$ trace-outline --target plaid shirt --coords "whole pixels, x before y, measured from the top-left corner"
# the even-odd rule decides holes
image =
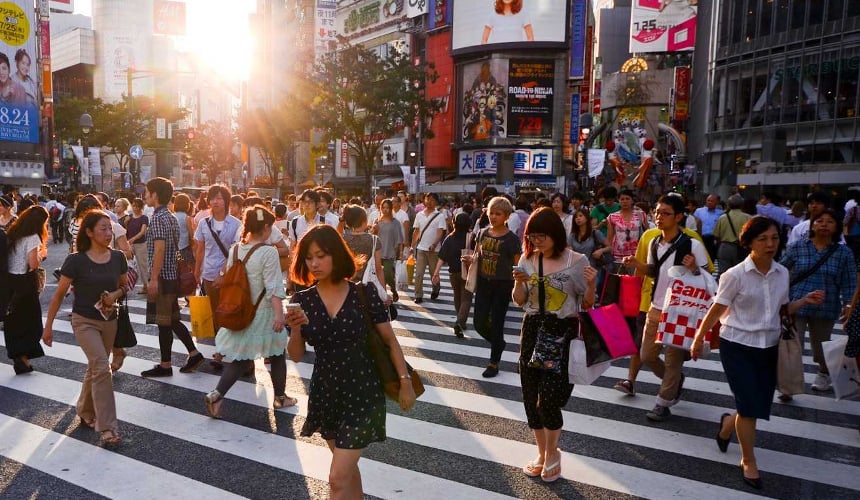
[[[840,244],[837,249],[815,273],[790,288],[790,300],[795,301],[816,290],[824,290],[826,300],[820,305],[805,305],[797,312],[797,316],[817,318],[835,321],[840,315],[842,305],[850,304],[857,283],[857,269],[851,250]],[[781,260],[782,264],[790,270],[791,280],[814,266],[827,252],[828,248],[818,251],[811,240],[805,239],[789,245]]]
[[[166,206],[159,206],[149,219],[149,223],[146,234],[146,240],[149,263],[151,273],[154,253],[154,245],[156,240],[164,241],[165,245],[164,260],[159,277],[165,280],[178,280],[177,260],[176,256],[178,250],[179,228],[178,222],[175,216],[168,210]]]

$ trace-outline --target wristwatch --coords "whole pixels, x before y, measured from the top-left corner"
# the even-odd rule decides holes
[[[222,270],[219,270],[219,277],[223,277],[225,274],[226,273]]]

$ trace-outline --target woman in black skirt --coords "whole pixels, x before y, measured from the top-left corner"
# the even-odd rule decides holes
[[[9,310],[4,323],[4,331],[7,354],[12,361],[15,373],[20,374],[34,371],[29,361],[45,355],[39,342],[42,331],[42,320],[36,271],[47,254],[48,223],[49,215],[46,209],[40,206],[32,206],[22,212],[8,228],[7,234],[9,283],[3,283],[4,288],[8,286],[12,293],[9,305]]]
[[[705,335],[719,320],[723,323],[720,332],[720,357],[726,377],[735,399],[737,411],[734,415],[726,413],[721,416],[716,440],[720,450],[726,453],[732,432],[736,432],[742,455],[741,468],[744,482],[755,489],[762,489],[762,484],[754,453],[756,425],[757,419],[769,420],[777,377],[778,345],[780,337],[780,307],[786,306],[790,315],[806,304],[820,304],[823,300],[823,292],[819,290],[811,292],[799,300],[789,303],[789,271],[773,259],[780,245],[779,225],[772,219],[757,215],[744,224],[739,237],[741,246],[750,250],[750,255],[743,261],[722,274],[714,302],[697,331],[691,350],[692,359],[697,360],[701,355]]]

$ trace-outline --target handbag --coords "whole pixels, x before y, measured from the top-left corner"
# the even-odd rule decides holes
[[[393,401],[399,402],[400,379],[396,368],[390,358],[390,349],[381,336],[376,325],[372,322],[369,312],[369,305],[364,284],[358,284],[357,289],[362,315],[367,327],[367,338],[366,343],[369,354],[373,362],[380,383],[386,396]],[[406,363],[407,370],[411,380],[413,390],[417,398],[426,391],[419,376],[410,365]]]
[[[779,392],[784,395],[802,394],[804,390],[804,376],[802,356],[802,347],[794,325],[793,319],[787,312],[787,306],[783,305],[780,309],[780,316],[783,324],[790,322],[790,327],[783,326],[778,346],[777,385]]]
[[[206,296],[201,296],[193,295],[188,298],[192,336],[199,339],[204,338],[211,338],[215,336],[214,323],[214,317],[210,298]]]
[[[672,281],[666,292],[655,338],[655,342],[671,347],[678,348],[689,351],[696,333],[713,302],[713,296],[716,290],[716,282],[710,274],[702,273],[695,275],[683,266],[672,266],[667,274]],[[707,355],[715,330],[711,329],[706,335],[702,354]]]
[[[137,345],[137,341],[133,326],[131,322],[127,303],[124,301],[118,306],[117,315],[117,329],[113,347],[118,348],[129,348]]]
[[[600,376],[607,371],[611,364],[609,360],[589,366],[587,362],[587,352],[586,345],[583,339],[579,338],[573,338],[570,343],[570,351],[568,365],[568,381],[573,384],[590,385]]]
[[[397,291],[408,291],[407,267],[406,260],[398,260],[395,264],[395,283]]]
[[[848,357],[844,355],[848,340],[848,336],[842,336],[833,340],[822,342],[822,347],[824,358],[830,374],[831,382],[835,397],[838,400],[860,396],[860,371],[857,364],[856,358]]]
[[[563,362],[565,344],[565,339],[570,337],[570,320],[559,318],[552,314],[547,314],[545,310],[546,295],[543,271],[543,253],[538,256],[538,292],[539,314],[532,316],[538,325],[535,345],[529,360],[525,363],[527,367],[544,370],[553,373],[561,373]]]
[[[471,264],[469,266],[466,277],[464,288],[471,293],[475,293],[478,276],[478,266],[481,253],[481,246],[482,234],[477,237],[476,249],[473,255]]]
[[[36,282],[36,289],[38,294],[40,294],[44,291],[46,283],[46,271],[43,267],[39,267],[34,270]]]
[[[595,364],[638,353],[630,328],[625,318],[615,303],[582,312],[580,316],[580,330],[587,349],[587,367]]]
[[[127,260],[127,284],[130,290],[134,290],[135,287],[139,278],[139,268],[136,260],[133,256],[132,258]]]
[[[194,294],[198,286],[196,278],[194,274],[194,267],[191,263],[180,257],[178,260],[178,296],[189,296]]]
[[[388,294],[384,285],[382,285],[376,272],[375,259],[375,247],[377,242],[377,238],[375,235],[371,235],[372,239],[371,254],[366,264],[364,273],[361,282],[367,285],[374,285],[376,288],[379,296],[382,300],[386,300]]]

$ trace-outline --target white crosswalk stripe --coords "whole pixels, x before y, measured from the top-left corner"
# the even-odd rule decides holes
[[[466,340],[453,337],[453,299],[445,278],[439,299],[416,305],[402,293],[398,320],[393,323],[408,360],[423,376],[427,390],[412,412],[404,414],[389,403],[386,442],[370,445],[360,464],[366,494],[381,498],[570,498],[574,497],[711,498],[748,498],[761,494],[782,498],[844,498],[860,496],[860,401],[835,401],[830,393],[800,395],[790,404],[775,403],[772,420],[759,422],[756,454],[766,487],[761,493],[746,488],[739,477],[740,452],[734,440],[727,454],[719,453],[714,442],[718,417],[734,406],[717,354],[687,365],[684,400],[673,408],[673,419],[658,425],[645,420],[643,411],[650,409],[660,380],[644,369],[639,377],[636,397],[626,397],[611,388],[616,379],[627,377],[626,361],[619,361],[592,386],[577,386],[564,412],[562,435],[562,480],[550,485],[525,477],[519,469],[536,454],[522,405],[516,365],[522,311],[511,305],[505,325],[508,348],[503,355],[500,375],[490,380],[481,377],[490,349],[474,330],[466,330]],[[200,497],[216,498],[274,496],[313,498],[325,495],[330,455],[322,439],[298,437],[307,409],[306,387],[313,369],[313,349],[301,363],[288,364],[288,393],[300,399],[297,407],[271,412],[272,392],[268,377],[244,378],[227,394],[223,421],[206,418],[202,396],[216,385],[219,375],[206,365],[196,373],[144,380],[138,374],[159,359],[156,328],[144,324],[145,302],[136,296],[129,304],[138,339],[115,382],[118,415],[125,442],[115,449],[99,448],[94,435],[76,425],[74,408],[86,359],[74,341],[65,308],[55,322],[55,344],[43,359],[33,361],[37,372],[15,377],[10,369],[0,369],[0,466],[10,462],[67,485],[70,490],[113,498]],[[808,346],[804,357],[807,383],[815,377]],[[185,353],[180,342],[174,342],[174,364],[180,363]],[[216,351],[208,340],[198,346],[208,358]],[[220,465],[236,474],[213,474]],[[266,370],[260,360],[256,371]]]

